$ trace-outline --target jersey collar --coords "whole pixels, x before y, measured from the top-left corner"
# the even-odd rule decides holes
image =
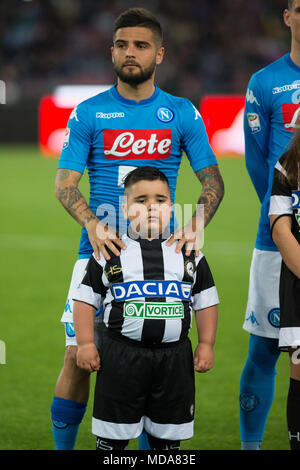
[[[123,103],[129,105],[134,106],[138,106],[146,104],[151,103],[156,99],[159,93],[159,89],[155,84],[155,90],[152,96],[146,99],[142,100],[138,102],[137,101],[128,99],[121,96],[117,90],[117,84],[116,83],[110,90],[114,98]]]
[[[300,71],[300,67],[295,64],[292,60],[290,56],[290,53],[287,53],[285,56],[287,64],[291,67],[298,72]]]

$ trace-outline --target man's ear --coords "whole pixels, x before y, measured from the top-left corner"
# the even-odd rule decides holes
[[[290,27],[291,23],[290,25],[290,11],[289,9],[285,9],[283,13],[283,16],[284,22],[286,25],[286,26]]]

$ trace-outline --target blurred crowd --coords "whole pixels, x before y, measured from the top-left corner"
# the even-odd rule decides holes
[[[7,104],[23,99],[36,98],[53,91],[57,84],[115,84],[115,75],[111,66],[110,48],[112,41],[112,28],[114,20],[125,9],[138,6],[147,8],[157,15],[163,26],[166,51],[165,59],[157,73],[157,84],[168,92],[189,98],[197,106],[201,97],[207,93],[244,93],[250,76],[255,71],[273,61],[289,50],[290,36],[288,28],[283,24],[282,15],[288,1],[240,0],[147,0],[142,1],[122,0],[0,0],[0,79],[6,83]]]

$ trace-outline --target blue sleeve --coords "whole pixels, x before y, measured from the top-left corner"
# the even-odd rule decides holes
[[[71,169],[83,173],[86,165],[90,150],[92,139],[92,131],[90,127],[88,111],[84,101],[73,110],[70,116],[66,130],[65,139],[59,161],[58,168]]]
[[[182,109],[183,112],[181,118],[182,127],[183,131],[182,136],[182,147],[186,154],[194,171],[195,172],[209,166],[218,164],[215,156],[209,143],[208,138],[203,120],[199,112],[191,102],[185,99]]]
[[[246,167],[252,182],[260,201],[262,202],[267,191],[268,185],[269,168],[268,161],[269,132],[270,124],[270,115],[268,107],[263,94],[266,90],[266,83],[262,86],[257,75],[253,75],[249,83],[246,96],[245,112],[244,117],[245,156]]]

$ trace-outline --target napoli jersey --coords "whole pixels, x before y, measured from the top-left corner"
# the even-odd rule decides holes
[[[175,97],[155,87],[155,93],[149,98],[138,102],[122,98],[115,86],[108,90],[84,101],[73,110],[70,116],[58,167],[77,171],[83,173],[86,166],[89,174],[90,188],[89,208],[103,221],[123,232],[125,232],[127,225],[123,218],[121,207],[124,190],[123,183],[125,176],[134,168],[147,165],[158,167],[168,178],[171,190],[172,201],[174,202],[177,177],[183,150],[187,155],[194,172],[218,163],[209,144],[204,124],[198,111],[191,102],[184,98]],[[87,232],[83,227],[78,255],[90,255],[93,251],[88,238]]]
[[[300,127],[300,68],[293,63],[288,53],[278,60],[253,75],[250,80],[247,91],[244,122],[246,167],[261,203],[261,211],[255,247],[262,250],[277,251],[277,248],[271,238],[268,214],[273,177],[274,166],[279,158],[287,149],[296,129]]]

